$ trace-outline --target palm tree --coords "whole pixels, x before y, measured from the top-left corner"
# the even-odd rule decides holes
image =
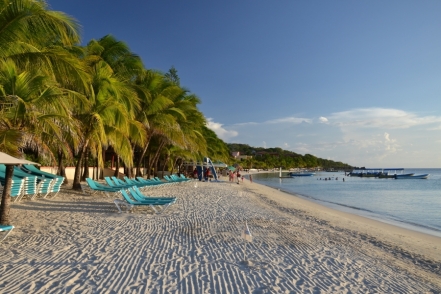
[[[164,76],[158,72],[146,70],[136,78],[135,82],[137,91],[142,105],[137,113],[136,118],[139,122],[143,124],[144,130],[146,134],[146,140],[140,153],[136,165],[136,175],[141,176],[140,172],[141,164],[153,137],[160,134],[171,137],[178,132],[179,127],[176,121],[175,114],[179,110],[174,108],[173,98],[182,94],[182,89],[178,86],[172,84],[165,81]],[[149,172],[154,161],[150,159]]]
[[[21,0],[12,1],[0,0],[0,61],[1,81],[0,149],[12,155],[19,155],[19,150],[25,147],[37,147],[45,153],[51,154],[51,149],[46,139],[56,137],[60,138],[60,126],[68,114],[62,101],[65,93],[62,87],[68,85],[82,87],[85,75],[80,62],[64,48],[79,42],[78,25],[73,19],[62,13],[48,10],[45,1]],[[5,224],[9,223],[9,191],[7,187],[4,192],[0,210],[0,223]],[[12,172],[7,174],[6,183],[11,182]]]
[[[49,10],[45,1],[25,0],[0,0],[0,58],[5,58],[12,59],[18,67],[23,68],[26,66],[31,66],[35,68],[46,68],[50,69],[53,78],[59,82],[64,81],[65,85],[70,85],[76,88],[84,88],[87,77],[82,63],[67,49],[80,42],[79,29],[79,25],[76,20],[61,12]]]
[[[132,85],[132,79],[142,68],[142,64],[139,58],[130,52],[129,47],[122,42],[117,41],[111,36],[106,36],[97,41],[93,40],[87,45],[84,60],[88,66],[91,78],[90,83],[90,92],[86,94],[88,101],[88,107],[76,110],[76,116],[82,123],[83,140],[79,149],[73,184],[73,189],[80,189],[80,178],[81,164],[85,155],[89,152],[98,159],[98,165],[103,168],[103,150],[110,144],[118,155],[127,166],[132,166],[133,156],[131,145],[131,140],[142,144],[145,140],[142,124],[134,120],[134,113],[139,107],[139,99]]]

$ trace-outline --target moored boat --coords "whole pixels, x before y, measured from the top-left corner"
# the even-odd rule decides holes
[[[295,172],[291,172],[287,174],[292,177],[301,176],[314,176],[315,174],[316,173],[311,173]]]
[[[430,174],[420,174],[422,175],[409,174],[397,175],[399,174],[395,175],[395,179],[426,179],[428,178]]]

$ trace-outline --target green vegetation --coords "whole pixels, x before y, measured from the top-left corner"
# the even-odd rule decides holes
[[[105,156],[109,151],[116,156],[116,165],[123,164],[129,176],[141,174],[141,167],[147,167],[147,171],[158,170],[162,161],[162,169],[170,169],[177,163],[187,160],[200,160],[205,156],[218,160],[228,161],[229,157],[228,147],[214,133],[206,128],[205,118],[198,108],[199,98],[181,85],[177,70],[173,67],[166,73],[144,68],[141,58],[131,51],[128,45],[111,36],[105,36],[98,40],[92,40],[85,46],[80,46],[79,24],[72,18],[64,13],[49,10],[45,1],[27,0],[0,0],[0,151],[19,157],[25,156],[46,163],[57,164],[59,175],[65,175],[64,164],[74,164],[76,168],[72,189],[81,189],[80,181],[89,176],[87,167],[92,164],[102,170],[110,159]],[[0,209],[0,223],[7,224],[9,220],[9,192],[13,166],[8,166],[6,176],[6,186]]]
[[[226,144],[211,130],[206,127],[205,117],[198,108],[201,101],[197,96],[181,85],[177,70],[173,67],[165,73],[145,68],[140,57],[130,50],[128,45],[109,35],[88,42],[86,46],[80,46],[79,24],[72,18],[64,13],[49,10],[45,1],[29,0],[0,0],[0,151],[19,157],[23,156],[44,164],[58,165],[58,174],[65,177],[65,164],[76,165],[72,189],[81,189],[80,181],[89,176],[89,166],[97,166],[101,178],[103,169],[114,158],[117,169],[122,163],[128,176],[139,176],[144,167],[149,177],[152,172],[166,169],[172,171],[175,166],[189,160],[200,161],[205,155],[216,161],[232,163],[230,150],[252,155],[254,159],[241,163],[247,167],[348,167],[345,164],[317,158],[311,155],[302,156],[279,148],[252,148],[247,145]],[[9,193],[12,176],[12,166],[8,166],[6,172],[6,183],[0,208],[0,224],[9,224]],[[262,151],[278,154],[263,154],[260,158],[252,153]],[[112,158],[105,157],[110,154]]]
[[[350,165],[340,162],[319,158],[309,154],[302,155],[279,148],[270,148],[254,147],[244,144],[231,143],[233,144],[227,144],[231,152],[239,152],[242,156],[246,155],[252,157],[247,159],[237,160],[237,163],[244,168],[259,168],[257,169],[276,168],[281,167],[285,169],[294,168],[311,168],[320,167],[324,169],[351,169]]]

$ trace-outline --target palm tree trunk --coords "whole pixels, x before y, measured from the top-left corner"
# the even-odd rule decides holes
[[[85,179],[90,177],[89,172],[89,153],[90,155],[89,149],[86,149],[85,155],[84,158],[84,169],[83,174],[81,178],[81,181],[85,181]]]
[[[102,169],[101,167],[99,170],[99,179],[104,179],[104,171],[106,159],[106,150],[103,146],[102,151],[103,161],[104,165]],[[98,164],[97,165],[98,167]]]
[[[151,154],[149,154],[148,172],[148,177],[150,180],[150,176],[152,175],[152,170],[154,161],[154,157],[151,156]],[[153,171],[153,175],[154,177],[154,173]]]
[[[151,169],[151,157],[150,153],[147,157],[147,171],[146,175],[147,179],[150,179]]]
[[[63,161],[63,153],[64,152],[60,151],[58,153],[58,166],[57,175],[64,177],[64,180],[62,185],[66,185],[68,184],[68,180],[66,176],[66,172],[65,167]]]
[[[167,155],[164,162],[162,169],[162,177],[164,177],[164,174],[165,168],[167,165],[168,160],[170,159],[170,155],[168,153]]]
[[[175,166],[178,166],[177,171],[179,174],[182,173],[181,168],[180,164],[179,166],[178,163],[179,159],[180,161],[180,157],[177,157],[174,161],[172,168],[172,173],[174,173],[174,170]]]
[[[153,166],[157,167],[155,169],[156,173],[158,170],[158,166],[159,156],[162,149],[165,144],[165,143],[163,140],[158,147],[158,148],[156,152],[152,162],[152,166]]]
[[[153,166],[157,166],[154,164],[156,164],[158,160],[157,159],[158,156],[160,151],[161,151],[161,146],[158,146],[158,150],[156,150],[155,156],[152,157],[154,158],[150,158],[149,163],[149,177],[147,178],[150,178],[150,173],[153,167]],[[159,169],[155,168],[155,172],[159,171],[157,170]],[[162,144],[161,142],[160,145]]]
[[[149,139],[146,144],[146,145],[143,149],[141,154],[136,163],[136,176],[142,176],[141,171],[141,165],[144,157],[149,146],[150,140],[151,139]],[[149,173],[150,175],[150,170]]]
[[[100,170],[101,170],[99,166],[98,157],[96,160],[96,174],[94,176],[96,179],[97,181],[99,178]]]
[[[117,156],[115,165],[115,169],[114,176],[117,177],[118,177],[119,173],[120,164],[119,157]]]
[[[2,197],[2,201],[0,205],[0,224],[3,225],[10,225],[10,203],[11,199],[10,192],[12,184],[12,179],[13,175],[14,167],[13,165],[6,165],[5,181],[5,185],[3,191]]]
[[[87,147],[87,141],[86,143],[80,150],[78,155],[78,159],[76,164],[74,178],[72,189],[77,190],[81,190],[81,182],[80,178],[81,172],[81,168],[85,151]]]
[[[175,169],[176,161],[177,163],[178,158],[174,160],[173,159],[172,157],[171,161],[173,162],[172,165],[171,170],[171,174],[173,174]],[[179,174],[179,170],[178,168],[178,172]]]

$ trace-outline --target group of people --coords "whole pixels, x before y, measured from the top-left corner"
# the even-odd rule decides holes
[[[236,177],[237,183],[239,183],[241,175],[240,175],[239,171],[234,171],[234,172],[230,170],[229,173],[229,180],[230,182],[234,182]],[[242,176],[242,180],[243,182],[243,178]]]
[[[229,180],[230,182],[234,182],[236,181],[238,185],[240,183],[240,179],[241,179],[243,183],[244,179],[244,176],[240,174],[240,171],[234,171],[234,172],[230,170],[229,173]],[[251,184],[252,182],[252,176],[250,173],[249,178]]]
[[[208,168],[204,168],[203,173],[203,177],[205,181],[209,181],[211,174],[210,169]],[[198,178],[198,171],[196,167],[193,172],[193,178],[196,179]]]
[[[241,175],[239,170],[235,171],[234,172],[230,170],[228,174],[230,183],[231,182],[237,182],[238,185],[240,182],[240,180],[244,181],[244,179],[243,175]],[[211,174],[211,172],[209,168],[204,168],[203,173],[203,177],[205,181],[209,181]],[[193,178],[196,179],[198,178],[198,171],[196,167],[193,171]],[[250,173],[249,178],[249,179],[252,184],[252,176]]]
[[[327,178],[324,178],[325,181],[330,180],[331,180],[331,177]],[[322,180],[322,178],[319,179],[318,177],[317,180]],[[338,177],[336,177],[335,180],[338,180]],[[345,181],[344,177],[343,180],[342,178],[343,182]]]

